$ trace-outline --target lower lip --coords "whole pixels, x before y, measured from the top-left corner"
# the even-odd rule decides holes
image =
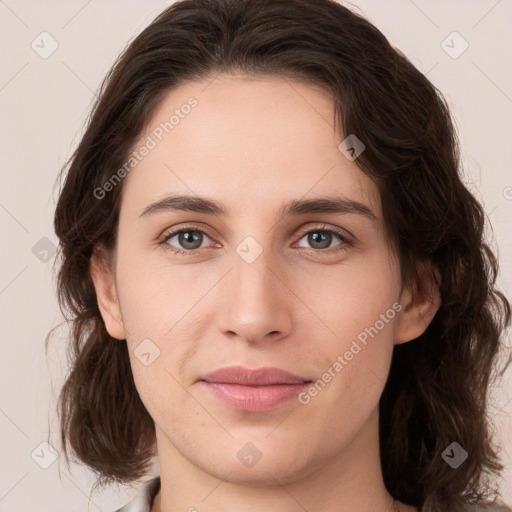
[[[260,412],[270,410],[275,408],[296,396],[305,388],[310,384],[305,383],[295,384],[280,384],[254,387],[236,384],[216,383],[201,381],[204,387],[229,406],[239,411],[256,412]]]

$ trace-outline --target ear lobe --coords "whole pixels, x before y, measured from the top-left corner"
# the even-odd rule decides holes
[[[404,289],[400,297],[400,303],[404,307],[398,316],[395,332],[395,344],[399,344],[407,342],[417,338],[423,334],[439,309],[441,302],[440,288],[441,278],[437,269],[433,269],[434,276],[424,265],[420,265],[418,269],[418,277],[419,281],[415,281],[412,291]]]
[[[117,297],[117,292],[110,259],[103,248],[95,248],[90,263],[90,272],[94,285],[99,307],[107,332],[113,337],[120,340],[124,340],[126,336],[119,303]]]

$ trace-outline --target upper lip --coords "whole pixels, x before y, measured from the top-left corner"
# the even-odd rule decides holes
[[[205,375],[199,379],[211,383],[217,383],[236,384],[250,386],[259,386],[279,384],[300,384],[311,381],[304,378],[281,369],[273,367],[265,367],[257,369],[251,369],[241,366],[232,366],[219,369]]]

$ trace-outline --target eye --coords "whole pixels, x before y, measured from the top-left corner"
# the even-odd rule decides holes
[[[335,252],[339,250],[346,250],[347,246],[353,245],[351,241],[345,233],[340,230],[331,228],[321,227],[305,232],[302,236],[300,240],[306,238],[308,244],[310,244],[312,249],[324,252]],[[342,242],[332,251],[325,251],[331,248],[331,243],[337,238]]]
[[[160,241],[163,244],[168,244],[173,252],[180,254],[187,254],[192,253],[201,248],[205,237],[210,238],[207,233],[196,228],[189,228],[185,227],[175,231],[165,233]]]

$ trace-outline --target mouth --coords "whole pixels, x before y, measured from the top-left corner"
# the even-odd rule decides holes
[[[202,386],[222,402],[235,410],[249,412],[261,412],[274,409],[288,401],[297,395],[313,381],[278,368],[268,367],[253,370],[240,366],[233,366],[214,371],[198,379]]]

